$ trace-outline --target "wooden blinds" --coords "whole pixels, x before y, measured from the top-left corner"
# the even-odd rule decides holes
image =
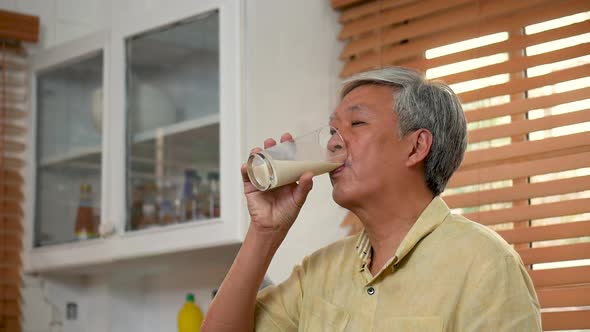
[[[21,330],[21,297],[20,293],[21,281],[21,260],[23,225],[23,193],[24,179],[22,175],[24,160],[28,92],[27,94],[26,54],[20,43],[21,40],[36,41],[38,33],[38,19],[29,16],[0,11],[0,332],[13,332]]]
[[[333,6],[341,11],[340,20],[342,27],[339,37],[346,44],[340,56],[345,63],[340,76],[345,77],[361,71],[393,65],[412,67],[424,72],[428,78],[441,80],[451,85],[463,103],[469,128],[469,146],[463,164],[450,182],[444,194],[445,201],[457,212],[494,229],[515,247],[530,270],[540,300],[544,330],[590,329],[590,1],[584,0],[487,0],[422,0],[333,1]]]

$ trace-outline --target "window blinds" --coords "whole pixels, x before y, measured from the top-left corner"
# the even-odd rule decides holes
[[[346,43],[340,57],[345,62],[340,76],[345,77],[361,71],[393,65],[410,67],[425,72],[428,78],[444,81],[452,87],[463,103],[469,129],[469,147],[462,165],[450,182],[443,196],[445,200],[454,211],[494,229],[517,250],[528,267],[541,303],[544,330],[590,329],[590,2],[581,0],[559,1],[535,0],[520,1],[490,0],[401,0],[333,1],[332,5],[339,10],[342,27],[339,38]]]
[[[21,174],[23,163],[21,154],[24,150],[24,128],[25,106],[24,83],[23,78],[24,60],[23,52],[4,42],[0,42],[0,66],[1,70],[0,85],[0,224],[0,322],[0,331],[16,331],[20,314],[20,293],[21,279],[20,274],[23,226],[22,225],[23,212],[22,208],[24,179]]]
[[[16,332],[21,331],[21,296],[20,292],[21,284],[21,260],[23,229],[23,204],[24,199],[23,190],[25,181],[22,175],[24,164],[24,157],[26,136],[28,98],[26,53],[20,41],[37,41],[39,23],[38,18],[4,11],[0,11],[0,332]]]

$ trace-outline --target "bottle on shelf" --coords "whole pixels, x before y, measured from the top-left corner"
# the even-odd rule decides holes
[[[85,240],[96,237],[98,236],[97,227],[94,221],[92,202],[92,189],[90,184],[82,184],[80,187],[80,192],[79,203],[77,211],[74,233],[76,240]]]
[[[202,181],[201,176],[195,171],[195,176],[193,180],[193,186],[192,197],[193,201],[192,206],[192,219],[198,220],[203,218],[202,207],[202,199],[200,193],[200,188]]]
[[[147,228],[158,224],[158,208],[156,200],[156,188],[154,183],[144,185],[144,197],[142,205],[142,216],[138,225],[138,229]]]
[[[199,307],[194,303],[195,299],[193,294],[189,293],[186,297],[186,301],[183,306],[179,312],[178,316],[177,323],[178,332],[199,332],[200,330],[203,319],[203,314]]]
[[[135,183],[132,188],[132,198],[131,196],[132,201],[131,205],[130,222],[130,229],[136,229],[140,228],[140,224],[143,218],[143,199],[145,191],[144,186],[138,183]]]
[[[168,181],[164,183],[163,188],[159,191],[158,196],[159,216],[160,224],[165,225],[171,224],[176,222],[176,216],[174,204],[175,186],[170,182]]]
[[[209,189],[210,187],[209,194],[209,217],[215,218],[220,216],[220,203],[219,180],[219,172],[210,172],[208,175]]]
[[[196,174],[195,169],[186,169],[184,183],[181,190],[180,197],[180,201],[179,222],[185,222],[189,221],[193,219],[193,207],[194,203],[193,190],[193,185]]]
[[[210,189],[209,182],[207,177],[204,177],[200,182],[199,186],[198,191],[197,201],[199,202],[199,206],[200,214],[202,218],[209,218],[209,195]]]

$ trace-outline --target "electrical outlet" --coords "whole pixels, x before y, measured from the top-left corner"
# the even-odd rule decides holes
[[[78,316],[78,307],[77,303],[73,302],[69,302],[67,303],[66,304],[66,319],[69,320],[76,320]]]

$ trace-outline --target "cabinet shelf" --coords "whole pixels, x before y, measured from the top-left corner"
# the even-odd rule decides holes
[[[175,134],[179,134],[187,131],[202,128],[211,125],[215,124],[219,124],[220,119],[219,114],[214,114],[206,116],[181,122],[151,130],[146,131],[136,134],[133,138],[133,143],[141,143],[156,139],[159,137],[165,137],[170,136]]]
[[[133,143],[142,143],[154,140],[158,137],[167,137],[188,131],[206,127],[215,124],[219,124],[220,117],[217,113],[199,118],[190,120],[151,130],[142,132],[136,135],[133,139]],[[101,144],[95,146],[80,148],[76,148],[64,153],[56,154],[52,156],[43,158],[39,161],[39,166],[44,167],[59,166],[67,163],[95,161],[98,162],[97,167],[100,167],[99,157],[102,151]]]
[[[79,162],[98,161],[97,167],[100,167],[100,159],[99,159],[102,149],[100,144],[96,146],[87,147],[81,148],[77,148],[67,152],[53,155],[49,157],[41,158],[39,165],[41,167],[45,167],[58,166],[62,165],[66,163]]]

